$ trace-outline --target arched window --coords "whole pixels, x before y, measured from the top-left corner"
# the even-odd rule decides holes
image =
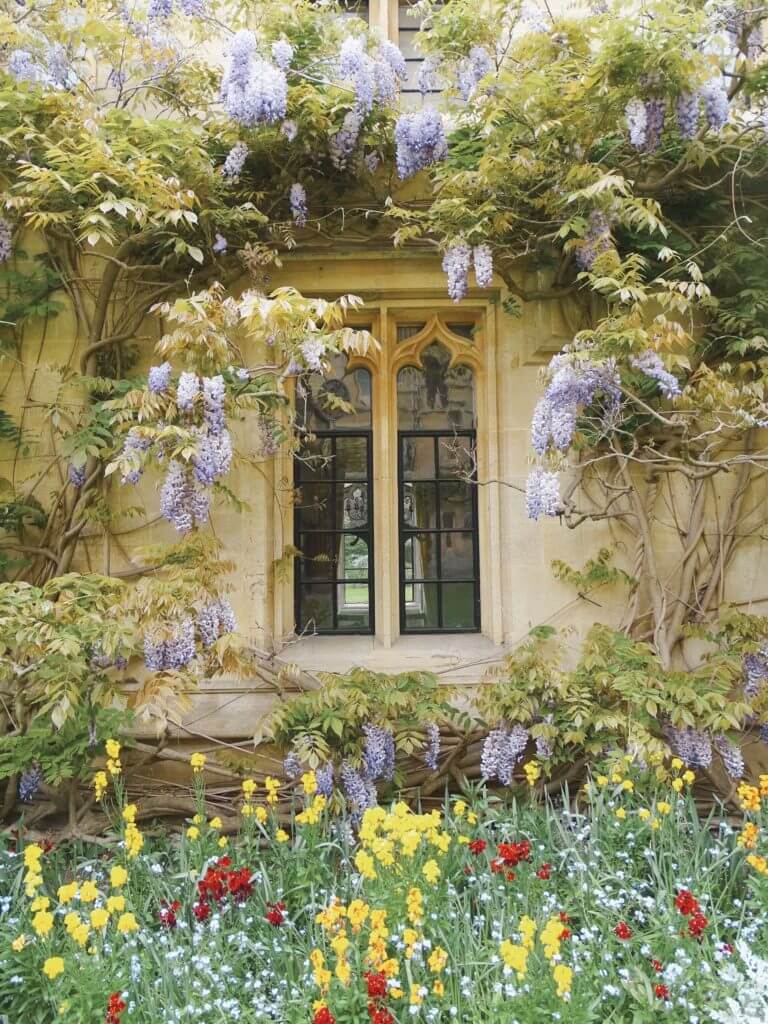
[[[334,356],[330,375],[308,374],[297,385],[296,409],[299,420],[313,438],[295,455],[294,478],[296,489],[294,512],[295,544],[300,553],[295,560],[295,614],[297,631],[325,633],[372,633],[374,628],[373,603],[373,561],[371,375],[365,368],[348,369],[346,356]]]
[[[404,366],[397,377],[398,417],[398,456],[400,563],[400,609],[401,633],[477,631],[480,627],[477,503],[475,479],[475,390],[472,369],[461,364],[451,365],[451,352],[440,341],[434,341],[421,351],[418,365]]]

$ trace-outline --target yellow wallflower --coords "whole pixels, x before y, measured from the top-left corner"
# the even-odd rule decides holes
[[[671,786],[675,792],[680,793],[684,787],[684,783],[682,778],[676,778],[671,781]]]
[[[266,800],[268,804],[273,805],[278,802],[278,793],[280,786],[280,781],[272,776],[267,776],[264,783],[267,793]]]
[[[11,946],[14,952],[19,952],[24,949],[27,943],[26,935],[22,934],[16,938],[12,941]]]
[[[432,989],[433,994],[439,998],[443,996],[445,989],[444,984],[442,980],[438,978],[434,981]]]
[[[219,848],[224,849],[228,845],[228,841],[227,837],[223,836],[219,838],[218,843]]]
[[[737,844],[741,847],[747,849],[753,849],[756,847],[759,834],[759,829],[753,822],[747,822],[744,826],[743,830],[737,838]]]
[[[59,956],[55,956],[47,958],[43,966],[43,973],[51,980],[53,980],[64,972],[65,966],[63,958]]]
[[[358,931],[366,920],[369,914],[369,905],[362,900],[356,899],[351,901],[348,907],[347,912],[348,919],[354,931]]]
[[[127,855],[129,859],[135,858],[140,852],[144,844],[144,837],[137,827],[130,822],[126,827],[124,836]]]
[[[676,757],[671,760],[671,766],[674,770],[678,771],[685,766],[683,762],[680,758]]]
[[[629,779],[625,779],[621,785],[622,790],[629,792],[632,792],[634,789],[634,782]]]
[[[263,824],[267,821],[268,815],[266,809],[261,805],[256,805],[254,808],[254,814],[256,818],[259,823]]]
[[[428,966],[433,973],[441,973],[447,964],[448,958],[448,952],[441,947],[437,946],[432,952],[428,959]]]
[[[135,824],[137,811],[137,804],[130,803],[125,806],[122,812],[122,816],[124,821],[130,824]]]
[[[76,911],[71,911],[64,916],[64,924],[67,932],[71,935],[76,928],[80,925],[81,921],[80,915]]]
[[[602,787],[608,784],[609,778],[605,775],[600,774],[596,777],[596,781],[598,785]]]
[[[124,912],[119,918],[117,924],[118,931],[123,934],[127,934],[138,930],[139,926],[133,913],[129,912]]]
[[[751,854],[746,858],[747,862],[754,870],[763,875],[768,875],[768,859],[759,855]]]
[[[278,843],[284,843],[289,841],[290,837],[286,831],[282,829],[278,829],[275,834],[275,838]]]
[[[110,883],[113,888],[120,888],[128,881],[128,871],[121,865],[114,865],[110,871]]]
[[[760,793],[757,788],[742,782],[738,785],[737,794],[741,808],[746,811],[758,812],[761,806]]]
[[[475,825],[478,820],[477,814],[473,811],[469,811],[467,815],[467,821],[469,825]]]
[[[529,786],[533,786],[541,773],[541,769],[536,761],[530,761],[525,764],[523,769],[527,779]]]
[[[553,970],[553,978],[557,987],[557,996],[564,997],[570,993],[572,985],[573,973],[572,969],[564,964],[556,964]]]
[[[536,931],[536,922],[526,914],[520,920],[518,927],[521,937],[522,944],[528,949],[533,948]]]
[[[626,819],[627,815],[626,808],[621,807],[616,810],[615,814],[616,818],[622,820]]]
[[[339,959],[336,964],[335,971],[336,976],[343,985],[348,986],[351,979],[351,969],[349,963],[343,959]]]
[[[37,844],[32,844],[26,845],[24,852],[24,866],[31,871],[40,872],[40,862],[43,852],[42,848]]]
[[[90,922],[92,927],[97,930],[104,928],[107,924],[109,920],[109,910],[102,908],[95,908],[90,915]]]
[[[422,869],[422,873],[427,881],[431,884],[436,884],[441,874],[440,870],[435,860],[431,859],[425,863]]]
[[[106,755],[110,758],[115,759],[119,758],[121,749],[120,743],[114,739],[108,739],[105,744]]]
[[[187,828],[186,833],[187,837],[191,840],[195,840],[199,838],[200,834],[200,829],[196,826],[192,825]]]
[[[106,906],[109,913],[118,913],[124,911],[125,907],[125,898],[121,895],[112,895],[107,898]]]
[[[97,802],[100,802],[104,793],[108,787],[108,780],[106,772],[102,771],[98,771],[94,774],[93,781],[93,785],[95,793],[95,798]]]
[[[525,946],[512,943],[510,940],[503,940],[500,945],[500,954],[507,968],[516,972],[519,980],[523,979],[527,971],[527,962],[529,951]]]
[[[462,800],[458,800],[454,806],[454,813],[456,817],[461,818],[465,813],[467,808],[467,804]]]
[[[90,880],[83,882],[80,888],[80,899],[82,903],[89,903],[95,901],[99,894],[98,888],[94,882]]]
[[[304,793],[309,796],[313,796],[317,791],[317,781],[315,772],[311,770],[301,775],[301,780]]]
[[[258,784],[252,779],[245,779],[242,783],[242,791],[246,800],[250,800],[255,792]]]
[[[32,919],[32,926],[36,933],[41,936],[47,936],[53,927],[53,916],[49,911],[41,910],[36,913]]]
[[[646,808],[641,808],[638,812],[638,817],[642,820],[647,821],[651,816],[651,811]]]
[[[682,776],[683,781],[688,785],[692,785],[694,783],[696,776],[691,770],[687,770]]]
[[[373,881],[377,876],[374,861],[370,854],[363,850],[359,850],[355,857],[355,865],[359,873],[365,878]]]
[[[663,801],[659,801],[656,805],[657,813],[664,815],[668,815],[672,809],[671,805],[667,802]]]
[[[223,827],[223,823],[220,817],[216,816],[210,820],[210,827],[215,830],[219,830]]]
[[[198,752],[191,754],[190,760],[190,764],[195,774],[202,772],[204,768],[207,759],[205,754]]]
[[[82,947],[86,946],[90,933],[90,927],[85,923],[81,923],[70,932],[72,938]]]
[[[73,881],[71,883],[59,886],[57,892],[57,896],[60,903],[64,905],[68,904],[77,895],[78,887],[77,882]]]
[[[33,901],[29,907],[32,912],[49,910],[50,900],[47,896],[38,896]]]

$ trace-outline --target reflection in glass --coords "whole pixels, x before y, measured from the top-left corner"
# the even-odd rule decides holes
[[[442,616],[444,629],[471,629],[475,624],[475,585],[469,581],[460,583],[449,583],[442,585]]]
[[[371,374],[364,368],[348,369],[346,356],[342,354],[328,356],[331,369],[327,377],[320,373],[304,374],[297,387],[296,408],[298,419],[308,431],[364,428],[369,429],[371,425]]]
[[[474,428],[474,387],[472,369],[462,365],[450,366],[451,357],[448,349],[436,340],[425,348],[421,355],[421,367],[407,366],[399,371],[397,384],[399,424],[400,430],[420,430],[449,429],[462,430]]]
[[[438,600],[438,585],[434,583],[413,583],[410,589],[411,598],[405,602],[405,627],[409,630],[439,629]]]

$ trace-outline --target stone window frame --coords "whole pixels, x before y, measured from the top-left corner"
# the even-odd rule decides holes
[[[477,497],[480,579],[480,634],[497,644],[502,642],[500,494],[498,485],[499,467],[496,349],[498,305],[494,296],[480,301],[470,298],[458,304],[446,304],[444,293],[429,293],[419,297],[382,296],[372,301],[347,322],[352,326],[366,326],[381,345],[363,355],[354,353],[349,356],[350,369],[360,365],[372,374],[373,434],[373,474],[374,586],[375,631],[371,638],[377,646],[388,648],[412,639],[400,633],[398,475],[398,442],[397,375],[402,366],[413,365],[422,350],[438,337],[451,352],[452,359],[470,366],[475,378],[477,417]],[[276,648],[294,635],[294,575],[291,569],[287,577],[272,581],[272,635]],[[280,529],[274,531],[274,560],[283,561],[285,539],[293,537],[293,516],[291,504],[282,498],[279,509]],[[290,494],[293,482],[293,461],[290,453],[278,455],[274,478],[282,482],[279,492]],[[406,340],[397,342],[397,324],[424,322],[426,327]],[[445,322],[476,324],[472,341],[447,330]],[[324,635],[324,643],[344,644],[347,636]],[[422,639],[442,636],[437,632],[422,635]]]

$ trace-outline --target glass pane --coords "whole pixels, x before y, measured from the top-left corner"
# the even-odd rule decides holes
[[[340,480],[363,480],[368,476],[367,453],[367,439],[363,437],[336,437],[336,454],[334,470],[334,476]]]
[[[321,438],[303,446],[297,453],[295,461],[295,468],[296,478],[302,480],[322,480],[330,478],[332,474],[333,458],[332,438]]]
[[[364,580],[368,578],[369,572],[368,543],[361,536],[346,534],[339,538],[338,578],[350,580]]]
[[[470,478],[475,476],[475,454],[474,441],[471,437],[452,435],[439,438],[438,449],[439,477],[449,477]]]
[[[425,326],[425,322],[420,322],[416,323],[408,323],[398,324],[396,330],[396,340],[399,342],[403,341],[419,333]]]
[[[437,544],[438,534],[417,534],[405,540],[405,569],[404,576],[406,580],[437,577]]]
[[[301,585],[299,592],[299,628],[329,629],[333,629],[333,585],[329,584],[321,585]]]
[[[301,575],[303,579],[311,580],[330,579],[335,578],[337,557],[335,546],[337,535],[325,533],[310,533],[299,535],[299,547],[302,553],[301,566]]]
[[[474,574],[474,555],[473,534],[469,532],[453,532],[440,535],[441,551],[441,577],[446,579],[457,578],[472,578]]]
[[[368,629],[370,625],[370,607],[369,586],[364,583],[345,583],[337,586],[338,617],[338,629],[343,630],[361,630]]]
[[[397,385],[399,426],[400,430],[451,429],[474,429],[474,387],[472,370],[462,364],[450,368],[450,351],[436,340],[426,347],[421,354],[421,367],[405,367],[399,371]]]
[[[294,507],[297,519],[298,529],[327,529],[332,528],[332,515],[333,511],[330,504],[333,492],[333,485],[327,484],[322,484],[303,483],[296,493],[296,503]]]
[[[474,600],[475,584],[471,583],[449,583],[442,586],[443,629],[474,629],[477,625],[475,618],[475,604]]]
[[[437,497],[437,489],[435,484],[427,483],[404,484],[403,497],[403,522],[407,527],[429,529],[437,527],[436,515]]]
[[[440,524],[442,528],[463,529],[472,529],[474,517],[472,485],[458,481],[440,484]]]
[[[320,373],[305,374],[297,384],[296,405],[298,418],[311,430],[325,430],[359,428],[369,428],[371,423],[371,375],[365,368],[347,370],[347,355],[340,354],[328,357],[331,369],[327,377]]]
[[[367,526],[369,514],[368,487],[365,483],[344,484],[340,489],[340,497],[342,501],[341,513],[338,522],[338,526],[347,529],[358,529]]]
[[[474,334],[475,326],[474,322],[447,322],[446,326],[452,333],[470,341],[474,340]]]
[[[402,439],[402,455],[403,477],[407,479],[433,479],[435,475],[434,454],[434,437],[407,437]]]
[[[405,623],[406,629],[438,629],[438,585],[434,583],[414,583],[406,585]]]

